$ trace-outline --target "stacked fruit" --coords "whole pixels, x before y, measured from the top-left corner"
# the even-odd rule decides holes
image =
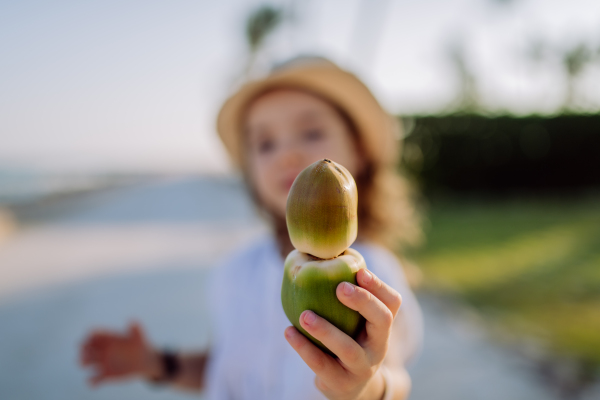
[[[299,323],[299,318],[303,311],[311,310],[331,323],[346,334],[354,338],[358,335],[364,323],[364,318],[357,312],[343,305],[336,296],[336,288],[340,283],[345,281],[356,284],[356,275],[359,270],[366,267],[364,259],[357,251],[349,248],[357,237],[357,189],[353,176],[342,166],[326,158],[310,165],[300,173],[293,183],[288,196],[286,212],[286,218],[289,235],[295,249],[286,257],[282,287],[282,305],[287,317],[294,326],[319,347],[327,351],[323,344],[305,331]]]

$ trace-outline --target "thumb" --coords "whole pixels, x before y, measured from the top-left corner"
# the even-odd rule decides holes
[[[138,321],[134,321],[129,324],[129,336],[133,339],[140,342],[145,342],[145,336],[143,332],[143,330],[141,326]]]

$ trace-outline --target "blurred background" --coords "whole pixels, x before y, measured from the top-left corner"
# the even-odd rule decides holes
[[[599,399],[600,390],[600,2],[593,0],[377,0],[167,2],[131,0],[92,2],[22,0],[0,2],[0,382],[0,398],[179,399],[191,396],[127,382],[92,390],[85,385],[88,373],[78,367],[77,348],[91,327],[123,329],[132,318],[142,322],[155,345],[189,349],[203,348],[209,339],[202,293],[211,267],[223,255],[267,229],[253,209],[215,134],[214,119],[222,102],[243,80],[264,74],[273,63],[300,54],[323,54],[357,74],[405,127],[401,168],[420,190],[425,234],[423,245],[400,254],[425,312],[425,346],[419,360],[409,368],[414,380],[412,399]]]

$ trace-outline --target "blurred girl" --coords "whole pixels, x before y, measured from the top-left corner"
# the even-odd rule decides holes
[[[130,377],[136,377],[189,390],[204,390],[210,399],[405,399],[410,391],[410,381],[405,366],[418,350],[421,337],[421,317],[418,305],[392,252],[416,239],[418,231],[406,184],[396,173],[399,144],[398,125],[381,107],[366,87],[356,77],[324,59],[302,57],[280,66],[264,79],[248,83],[227,100],[218,115],[217,130],[233,161],[243,172],[250,193],[271,224],[273,233],[234,253],[216,269],[207,299],[213,309],[211,347],[202,353],[171,353],[154,349],[146,339],[140,325],[132,324],[127,332],[93,331],[85,340],[81,350],[82,363],[95,369],[92,384]],[[344,165],[356,179],[359,194],[358,241],[352,246],[364,256],[369,271],[360,271],[357,277],[358,285],[343,283],[337,287],[337,296],[342,303],[362,314],[367,320],[366,327],[355,341],[311,311],[305,311],[300,318],[301,325],[335,354],[336,358],[324,353],[290,325],[282,309],[280,296],[284,259],[292,249],[285,223],[285,210],[288,192],[297,174],[307,166],[324,157]]]

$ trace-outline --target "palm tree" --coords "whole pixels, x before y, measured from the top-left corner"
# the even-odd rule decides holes
[[[564,48],[549,45],[540,40],[536,40],[531,43],[528,53],[528,57],[537,64],[550,61],[558,63],[562,65],[566,78],[566,90],[561,111],[568,113],[575,111],[577,106],[579,95],[577,91],[576,85],[579,78],[590,63],[600,59],[600,48],[595,52],[587,45],[583,42],[573,45],[572,47]]]
[[[249,77],[255,64],[256,58],[267,36],[275,30],[283,20],[283,13],[281,9],[268,5],[262,5],[249,14],[245,29],[246,39],[249,49],[249,56],[245,70],[245,78]]]
[[[577,95],[575,86],[578,78],[589,62],[593,61],[593,56],[592,51],[583,43],[581,43],[569,49],[568,49],[561,55],[562,63],[567,74],[567,90],[564,101],[563,110],[568,111],[572,111],[576,106]]]
[[[451,62],[459,79],[460,91],[457,100],[456,108],[459,112],[474,113],[480,109],[479,96],[476,77],[466,60],[466,50],[463,42],[456,40],[448,47],[448,55]]]

